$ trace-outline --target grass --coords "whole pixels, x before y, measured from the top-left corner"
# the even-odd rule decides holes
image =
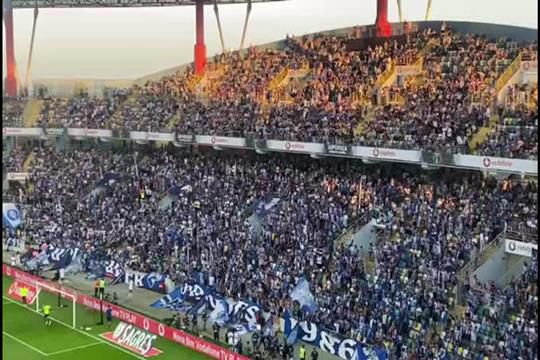
[[[35,312],[35,306],[26,306],[6,296],[12,280],[3,276],[3,307],[2,318],[3,324],[2,359],[10,360],[124,360],[145,359],[144,357],[114,344],[100,337],[100,334],[114,330],[118,322],[116,318],[110,329],[107,325],[96,325],[100,318],[99,313],[77,304],[77,327],[84,326],[92,330],[76,330],[64,324],[72,324],[72,314],[71,303],[66,307],[58,308],[57,296],[46,292],[40,292],[40,304],[47,304],[52,306],[51,315],[54,321],[51,326],[45,326],[42,315]],[[154,347],[162,351],[160,355],[150,358],[157,360],[202,360],[211,359],[204,355],[162,338],[158,338],[154,343]]]

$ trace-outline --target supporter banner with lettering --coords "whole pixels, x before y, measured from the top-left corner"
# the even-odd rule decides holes
[[[56,137],[64,135],[66,132],[67,134],[67,129],[65,128],[43,128],[43,133],[44,135],[52,137]]]
[[[337,155],[348,156],[352,155],[352,147],[349,145],[341,145],[329,144],[325,144],[325,152],[328,154],[333,155]]]
[[[118,262],[114,261],[109,261],[105,264],[104,275],[104,276],[114,279],[113,283],[111,285],[118,282],[123,276],[125,272],[122,264]]]
[[[317,347],[326,352],[346,360],[388,360],[388,354],[386,350],[382,348],[377,348],[360,343],[352,339],[344,339],[329,331],[320,328],[318,325],[304,321],[299,322],[292,318],[287,310],[284,317],[284,331],[288,344],[293,344],[297,341],[302,341],[311,345]]]
[[[103,301],[103,308],[111,307],[113,317],[151,333],[172,341],[206,355],[217,360],[249,360],[248,358],[206,341],[198,337],[170,327],[143,315],[123,308],[117,305]],[[75,290],[61,286],[56,283],[46,281],[43,279],[19,270],[13,267],[3,264],[2,269],[3,275],[10,277],[16,280],[31,284],[42,283],[73,295],[78,303],[96,311],[100,311],[101,307],[100,300],[96,299],[91,296],[76,292]]]
[[[186,143],[186,144],[195,142],[195,137],[194,135],[190,135],[175,133],[175,140],[179,143]]]
[[[129,270],[125,270],[124,281],[127,285],[132,281],[136,287],[148,289],[156,292],[163,293],[166,291],[165,280],[166,282],[166,276],[161,274],[155,273],[145,273]]]
[[[185,302],[189,303],[194,304],[201,300],[208,294],[211,292],[205,287],[197,284],[184,284],[183,286],[177,288],[167,295],[153,303],[149,306],[156,308],[166,308],[175,311],[185,310],[191,307],[191,305],[186,305]]]
[[[52,270],[55,270],[68,267],[71,264],[72,260],[80,254],[80,249],[76,248],[70,248],[66,249],[58,248],[53,248],[49,247],[47,251],[48,255],[48,260],[51,265],[53,263]]]
[[[534,160],[514,159],[484,156],[466,155],[462,155],[458,154],[454,156],[454,164],[457,166],[471,168],[478,168],[482,170],[496,170],[521,174],[527,174],[536,175],[538,170],[538,162]]]
[[[249,325],[243,329],[249,331],[253,331],[258,320],[262,314],[262,309],[255,303],[241,300],[237,301],[230,299],[225,299],[222,295],[213,293],[206,287],[196,284],[187,284],[176,289],[167,295],[153,303],[149,306],[156,308],[164,308],[175,311],[185,311],[189,313],[195,311],[204,307],[210,311],[210,319],[216,321],[222,326],[228,324],[232,325],[240,324]]]
[[[538,251],[538,245],[536,244],[517,241],[505,239],[505,252],[507,253],[524,256],[528,257],[532,257],[533,253],[533,249]]]

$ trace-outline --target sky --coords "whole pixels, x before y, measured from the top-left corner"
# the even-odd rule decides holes
[[[133,79],[192,61],[195,36],[195,12],[193,7],[167,7],[161,8],[111,9],[43,9],[39,11],[33,56],[32,75],[34,79],[66,78],[111,79]],[[245,45],[265,43],[282,39],[288,34],[296,35],[357,25],[373,24],[376,16],[376,0],[291,0],[284,2],[254,4],[248,26]],[[538,0],[433,0],[432,11],[432,20],[460,20],[515,25],[537,29],[538,15]],[[27,62],[33,21],[33,9],[14,9],[16,59],[19,78],[23,78]],[[219,10],[226,48],[235,51],[239,47],[245,14],[246,4],[222,5]],[[205,18],[207,54],[212,56],[221,50],[216,21],[212,6],[205,6]],[[402,0],[404,19],[412,21],[423,20],[428,0]],[[389,22],[398,21],[398,12],[395,0],[389,0]],[[3,72],[5,72],[5,48],[3,48]]]

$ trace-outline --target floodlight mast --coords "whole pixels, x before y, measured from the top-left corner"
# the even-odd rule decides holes
[[[6,46],[6,57],[7,73],[5,81],[5,90],[8,96],[12,96],[13,97],[17,95],[17,88],[16,65],[14,50],[14,38],[13,15],[13,9],[11,0],[3,0],[3,6],[4,18]]]

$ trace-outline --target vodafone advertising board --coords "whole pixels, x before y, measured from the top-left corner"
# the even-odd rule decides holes
[[[184,332],[167,326],[159,322],[138,313],[133,312],[116,305],[103,301],[103,308],[110,307],[114,317],[125,323],[133,325],[139,329],[143,329],[149,333],[159,336],[204,354],[214,359],[221,360],[249,360],[249,358],[243,356]],[[87,295],[79,293],[72,289],[63,287],[15,268],[6,264],[2,264],[2,270],[3,274],[14,279],[27,283],[42,283],[54,288],[62,290],[75,296],[77,303],[93,309],[99,311],[101,302],[97,299]]]
[[[246,147],[246,142],[244,138],[233,137],[215,136],[199,135],[195,137],[198,144],[210,145],[215,146],[239,147]]]
[[[18,281],[14,281],[10,286],[8,290],[8,296],[22,303],[22,297],[20,296],[21,290],[24,287],[28,289],[28,293],[26,301],[27,304],[33,304],[38,294],[37,287],[29,284]]]
[[[3,130],[3,137],[6,136],[24,136],[37,137],[41,136],[43,132],[41,128],[20,128],[8,127],[4,127]]]
[[[99,129],[77,128],[68,128],[68,133],[70,136],[81,137],[104,138],[108,138],[112,137],[112,132],[111,130],[103,129]]]
[[[282,151],[293,152],[300,152],[312,154],[322,154],[325,152],[325,148],[324,144],[320,143],[299,142],[289,141],[267,140],[267,148],[270,150]]]
[[[515,173],[532,174],[537,174],[538,168],[538,162],[535,160],[515,159],[494,157],[454,154],[454,163],[458,166],[483,169],[488,170],[497,170]]]

